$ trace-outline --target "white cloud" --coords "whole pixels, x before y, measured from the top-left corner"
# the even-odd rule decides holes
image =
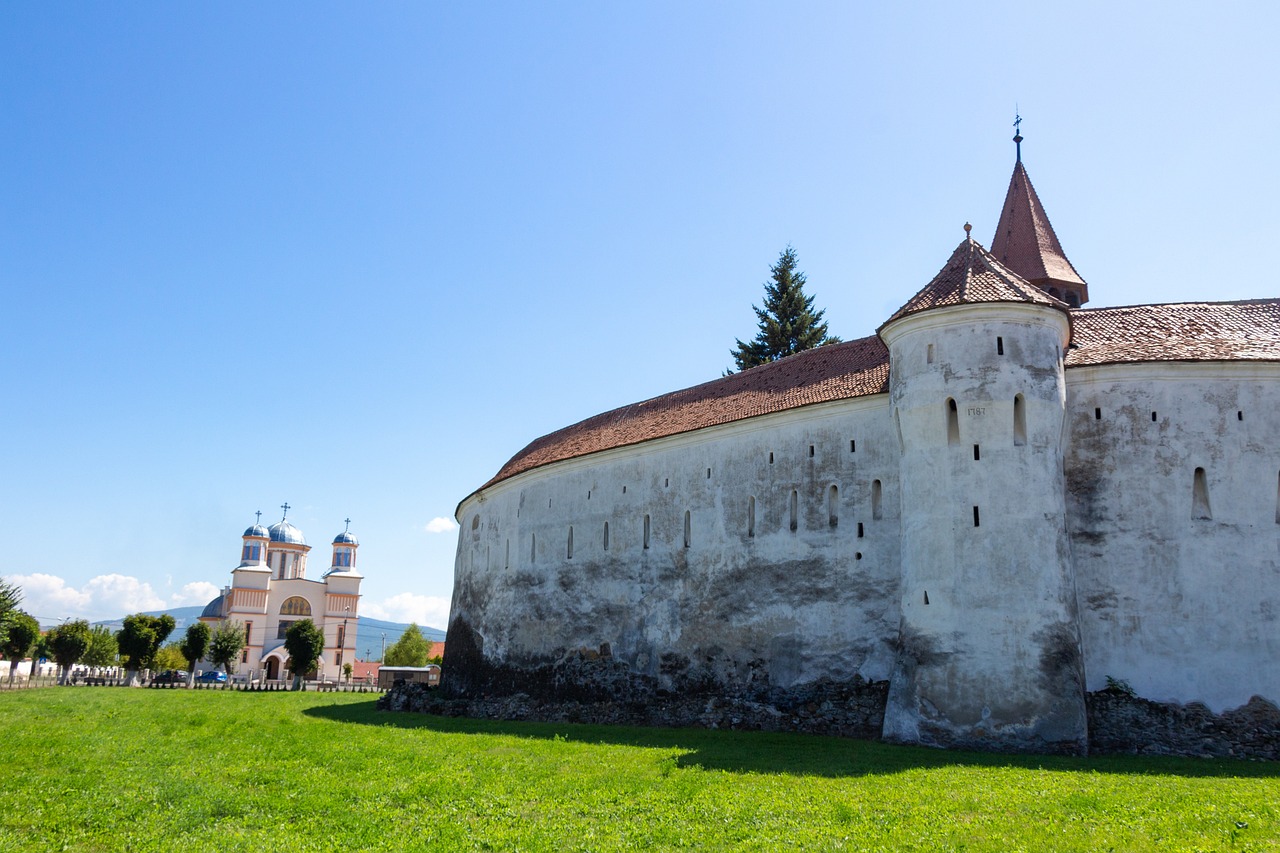
[[[12,575],[5,578],[21,587],[23,594],[22,608],[47,623],[65,618],[86,618],[94,620],[115,618],[134,612],[164,609],[167,605],[163,598],[156,594],[149,584],[133,577],[116,574],[99,575],[91,579],[78,589],[69,585],[61,577],[39,573],[28,575]]]
[[[426,532],[434,534],[447,533],[457,530],[458,526],[453,519],[446,517],[435,517],[425,525]]]
[[[173,607],[199,605],[207,604],[219,595],[220,589],[213,584],[208,582],[201,581],[185,584],[180,591],[170,595],[171,601]]]
[[[368,601],[361,602],[360,614],[376,619],[395,622],[413,622],[422,627],[430,627],[442,630],[447,629],[450,606],[449,600],[435,596],[426,596],[405,592],[394,595],[380,603]]]

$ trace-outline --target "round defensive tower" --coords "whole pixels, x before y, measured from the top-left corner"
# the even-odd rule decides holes
[[[1064,350],[1070,338],[1071,320],[1067,306],[1003,266],[978,243],[966,236],[940,273],[878,330],[889,350],[892,415],[901,447],[901,618],[898,657],[892,677],[884,725],[885,739],[928,745],[1005,750],[1077,753],[1086,749],[1084,678],[1073,573],[1066,530],[1062,443],[1065,414]]]

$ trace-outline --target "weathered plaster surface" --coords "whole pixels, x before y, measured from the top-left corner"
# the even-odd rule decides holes
[[[1062,369],[1066,319],[1053,309],[985,305],[930,311],[886,329],[892,356],[891,393],[801,408],[549,465],[498,483],[462,503],[445,688],[462,697],[526,693],[596,701],[611,690],[643,698],[681,693],[743,698],[815,685],[890,682],[884,736],[928,744],[1078,752],[1086,744],[1084,691],[1104,688],[1108,676],[1126,680],[1141,697],[1227,709],[1259,696],[1280,699],[1280,520],[1280,365],[1267,363],[1155,363]],[[563,661],[573,655],[599,655],[618,678],[581,681]],[[1192,483],[1203,467],[1210,518],[1196,518]],[[954,434],[948,424],[947,400],[957,401]]]

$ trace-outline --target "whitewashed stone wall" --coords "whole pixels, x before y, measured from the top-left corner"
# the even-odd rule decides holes
[[[1280,701],[1280,507],[1280,364],[1238,363],[1146,363],[1071,369],[1068,411],[1070,438],[1066,463],[1069,526],[1080,601],[1089,690],[1102,689],[1108,676],[1128,682],[1139,696],[1159,701],[1202,702],[1217,712],[1244,704],[1253,694]],[[1204,468],[1209,518],[1195,505],[1195,469]]]
[[[825,677],[885,680],[891,669],[899,616],[898,448],[884,395],[838,404],[822,404],[550,466],[522,474],[468,499],[459,510],[460,538],[451,623],[461,617],[483,638],[483,656],[519,666],[551,660],[573,649],[601,649],[666,686],[706,679],[723,685],[770,684],[784,686]]]

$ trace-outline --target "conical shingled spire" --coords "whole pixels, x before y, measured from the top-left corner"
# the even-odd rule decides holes
[[[1068,306],[1060,300],[1049,295],[997,261],[995,257],[971,237],[965,237],[939,273],[881,326],[881,330],[898,319],[924,310],[966,304],[992,302],[1013,302],[1037,304],[1066,310]]]
[[[1020,159],[1015,165],[990,251],[1000,262],[1034,285],[1076,307],[1088,301],[1088,287],[1067,258]]]

